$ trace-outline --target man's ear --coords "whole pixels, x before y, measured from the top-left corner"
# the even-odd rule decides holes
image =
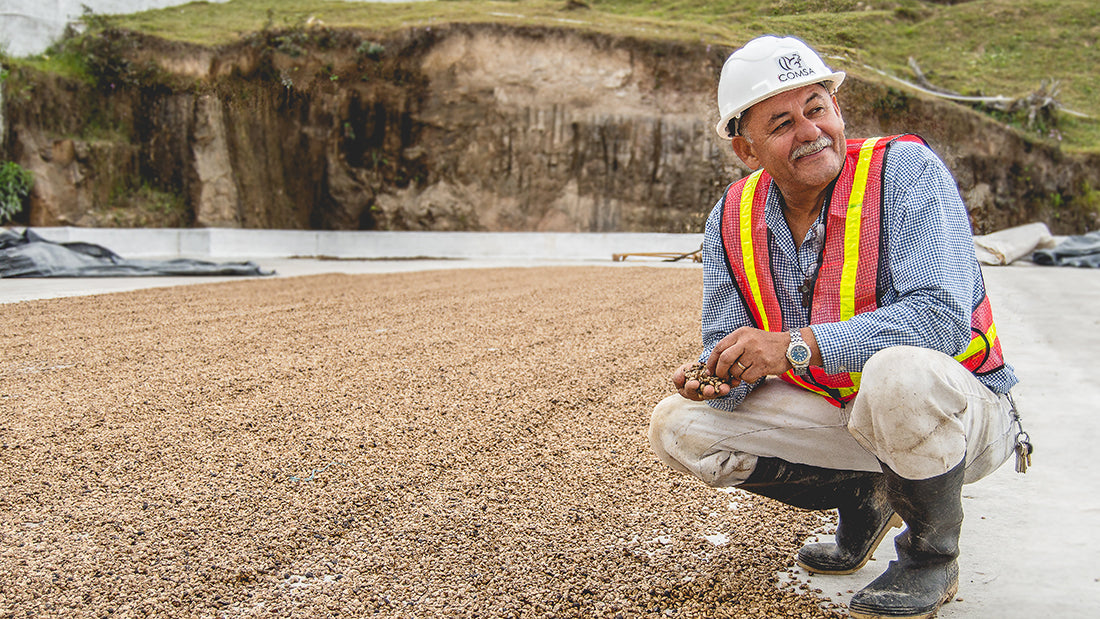
[[[841,122],[842,129],[846,128],[843,117],[841,109],[837,97],[834,92],[831,96],[832,102],[836,113]]]
[[[732,147],[735,153],[748,168],[752,170],[758,169],[762,165],[759,159],[755,154],[754,144],[742,136],[734,136],[731,140]]]

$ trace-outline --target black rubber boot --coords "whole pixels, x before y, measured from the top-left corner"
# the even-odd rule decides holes
[[[849,605],[850,616],[860,619],[892,618],[923,619],[933,616],[943,604],[953,598],[958,588],[958,544],[963,518],[961,499],[964,465],[961,463],[943,475],[923,480],[908,480],[897,475],[886,464],[882,465],[887,484],[887,495],[891,504],[907,525],[906,530],[895,538],[898,560],[892,561],[886,571],[854,596]]]
[[[837,508],[840,516],[834,543],[809,543],[798,552],[797,563],[809,571],[824,574],[851,574],[864,566],[890,528],[900,526],[901,522],[886,499],[885,479],[882,473],[837,470],[792,463],[776,458],[759,458],[755,469],[748,479],[737,487],[799,508],[817,510]]]
[[[853,496],[850,502],[838,506],[839,521],[835,536],[835,542],[813,543],[806,544],[797,554],[797,563],[808,571],[821,574],[837,575],[850,574],[860,569],[866,564],[891,528],[902,526],[902,520],[894,511],[885,498],[885,493],[873,488],[871,492]]]

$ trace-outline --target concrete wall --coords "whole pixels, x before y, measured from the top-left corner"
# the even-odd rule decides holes
[[[39,54],[62,35],[67,24],[80,19],[83,14],[83,6],[88,6],[95,14],[126,14],[186,4],[192,0],[0,0],[0,47],[6,54],[17,57]],[[228,0],[208,0],[217,4]]]
[[[451,259],[608,260],[615,254],[650,252],[681,254],[693,252],[701,246],[703,234],[627,233],[546,233],[524,232],[509,233],[265,230],[213,228],[178,229],[149,229],[46,227],[32,230],[53,242],[86,242],[104,246],[125,258],[157,258],[182,256],[196,258],[310,258],[377,259],[442,258]]]

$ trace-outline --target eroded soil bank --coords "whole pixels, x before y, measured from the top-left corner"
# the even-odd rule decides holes
[[[538,28],[461,25],[413,29],[387,37],[318,28],[256,34],[233,46],[209,50],[117,33],[100,49],[102,71],[94,85],[16,70],[6,83],[4,150],[39,178],[24,222],[35,225],[216,226],[265,228],[696,232],[725,185],[746,173],[713,133],[715,81],[728,49]],[[852,70],[841,93],[850,138],[913,131],[926,137],[954,171],[977,233],[1043,220],[1057,233],[1078,233],[1096,227],[1100,197],[1100,162],[1096,156],[1063,153],[1052,144],[1030,140],[960,105],[918,97],[865,80]]]

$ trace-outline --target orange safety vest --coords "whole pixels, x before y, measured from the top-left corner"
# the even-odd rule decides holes
[[[846,161],[834,188],[827,209],[825,241],[818,278],[813,291],[810,324],[816,324],[848,320],[857,314],[875,310],[878,306],[877,283],[879,269],[883,164],[888,147],[895,141],[925,142],[917,135],[848,140]],[[724,198],[721,231],[730,273],[756,327],[771,332],[785,331],[782,315],[772,276],[764,207],[772,179],[764,170],[758,170],[729,187]],[[971,316],[972,338],[966,349],[954,357],[975,375],[989,374],[1005,365],[990,306],[983,284],[981,297],[973,307]],[[780,376],[783,380],[816,393],[840,408],[854,398],[859,388],[860,372],[826,373],[822,368],[811,366],[807,376],[797,376],[790,370]]]

